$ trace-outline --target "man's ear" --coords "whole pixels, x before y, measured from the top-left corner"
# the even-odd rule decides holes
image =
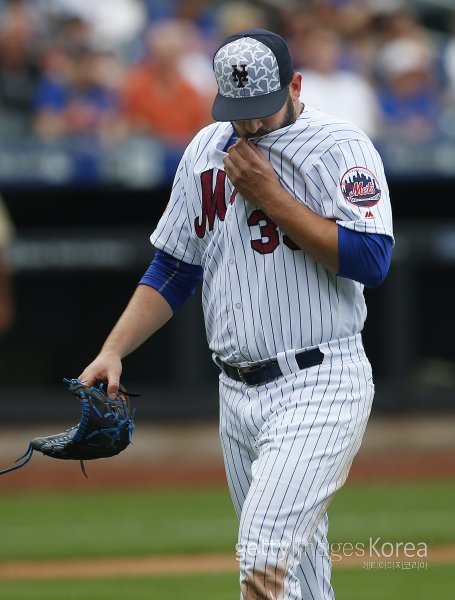
[[[290,95],[292,100],[296,100],[301,97],[300,96],[301,92],[302,74],[298,73],[294,73],[293,77],[289,85],[289,89]]]

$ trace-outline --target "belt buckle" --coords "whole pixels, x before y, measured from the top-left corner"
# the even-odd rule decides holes
[[[240,381],[245,385],[249,385],[249,384],[246,380],[242,372],[239,369],[238,373]]]
[[[246,385],[250,385],[249,384],[246,380],[244,374],[253,371],[255,367],[251,367],[247,366],[248,367],[238,367],[237,370],[238,375],[241,382]]]
[[[242,383],[246,385],[253,385],[255,384],[248,383],[245,379],[245,375],[243,374],[249,373],[253,373],[259,370],[263,367],[273,364],[277,364],[277,360],[271,359],[262,363],[253,363],[247,366],[243,367],[238,367],[237,370],[238,375]]]
[[[257,363],[251,363],[253,364],[246,366],[248,367],[237,367],[237,373],[239,377],[240,381],[246,385],[252,385],[246,381],[245,378],[245,373],[250,373],[255,370],[262,366]]]

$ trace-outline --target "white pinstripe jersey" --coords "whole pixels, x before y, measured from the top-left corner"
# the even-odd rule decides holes
[[[226,362],[241,364],[267,359],[285,350],[305,348],[335,339],[354,335],[362,330],[366,315],[366,308],[361,284],[330,272],[297,247],[261,210],[234,190],[223,169],[224,148],[233,132],[231,123],[214,123],[201,130],[187,148],[178,168],[168,206],[150,240],[154,245],[184,262],[201,265],[204,272],[202,295],[207,337],[210,348]],[[295,123],[257,139],[258,146],[273,166],[283,186],[294,197],[320,215],[333,220],[344,227],[358,231],[383,234],[393,237],[391,207],[382,161],[368,137],[354,125],[331,117],[316,109],[307,106]]]

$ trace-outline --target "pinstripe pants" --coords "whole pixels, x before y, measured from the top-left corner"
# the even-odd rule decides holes
[[[353,459],[359,448],[370,412],[374,391],[370,364],[364,352],[360,334],[352,337],[332,341],[318,346],[324,354],[323,364],[299,372],[294,350],[278,355],[283,376],[265,385],[249,387],[220,373],[220,433],[227,477],[231,496],[240,521],[237,552],[240,568],[241,600],[248,600],[326,600],[335,598],[330,581],[331,567],[327,537],[328,520],[326,510],[333,495],[345,482]]]

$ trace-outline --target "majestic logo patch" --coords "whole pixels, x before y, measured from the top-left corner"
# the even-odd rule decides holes
[[[341,188],[344,198],[355,206],[364,207],[370,207],[375,205],[379,202],[381,195],[381,190],[375,175],[365,168],[361,167],[353,167],[344,174],[340,182]]]
[[[245,84],[248,80],[248,73],[246,69],[247,64],[241,64],[240,66],[243,70],[239,70],[236,64],[232,66],[232,73],[233,81],[237,83],[237,88],[244,88]]]

